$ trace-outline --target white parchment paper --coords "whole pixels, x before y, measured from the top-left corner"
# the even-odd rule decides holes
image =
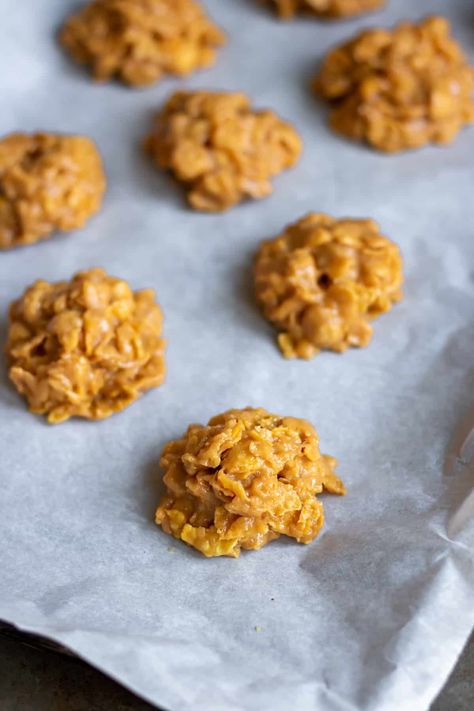
[[[442,11],[451,18],[456,35],[474,59],[474,7],[470,0],[391,0],[383,12],[353,21],[326,24],[309,19],[282,24],[251,0],[207,0],[206,7],[231,36],[215,67],[184,82],[170,80],[148,90],[131,90],[117,84],[95,85],[63,55],[55,42],[55,29],[77,3],[64,0],[1,0],[0,132],[42,129],[88,134],[97,141],[108,169],[109,188],[102,212],[82,231],[0,255],[0,303],[3,341],[7,306],[36,277],[57,281],[96,264],[140,287],[154,287],[166,317],[168,375],[166,384],[118,415],[98,424],[75,420],[53,428],[30,413],[9,383],[3,365],[0,384],[0,618],[58,641],[150,701],[170,711],[414,711],[426,709],[446,679],[474,623],[472,462],[459,455],[473,393],[474,295],[474,129],[466,129],[452,146],[386,157],[332,135],[326,127],[326,109],[313,98],[307,85],[326,49],[364,27]],[[160,489],[159,454],[164,442],[225,408],[252,405],[312,420],[320,433],[322,450],[337,457],[349,495],[325,498],[327,523],[320,537],[307,547],[282,539],[241,558],[208,560],[162,533],[152,520]],[[321,354],[313,362],[284,361],[275,345],[274,334],[253,305],[249,266],[258,242],[312,209],[340,216],[373,216],[404,253],[406,277],[405,300],[377,321],[371,347],[339,355]],[[264,201],[247,203],[223,215],[200,215],[187,210],[178,185],[154,169],[139,148],[153,112],[177,86],[245,90],[260,107],[269,106],[293,121],[304,137],[305,152],[297,168],[276,179],[274,196]]]

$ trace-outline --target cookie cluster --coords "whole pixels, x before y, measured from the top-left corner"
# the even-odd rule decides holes
[[[183,437],[168,443],[163,450],[160,463],[163,470],[166,489],[156,512],[156,522],[168,533],[192,546],[208,557],[221,555],[237,557],[242,549],[258,549],[283,534],[307,544],[316,537],[324,522],[323,503],[315,496],[325,490],[337,494],[345,494],[345,487],[334,472],[336,460],[320,453],[318,436],[314,428],[305,420],[269,414],[264,408],[231,410],[212,418],[207,425],[191,425]]]
[[[162,313],[151,289],[133,292],[125,281],[110,276],[100,268],[77,273],[69,282],[49,283],[39,279],[10,307],[10,324],[6,350],[10,366],[9,375],[19,392],[25,396],[33,413],[46,415],[50,423],[59,423],[74,416],[98,420],[124,409],[146,391],[161,384],[165,377],[164,341],[161,335]]]

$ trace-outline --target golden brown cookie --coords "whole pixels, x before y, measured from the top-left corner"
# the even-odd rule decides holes
[[[336,131],[353,139],[366,142],[381,151],[394,152],[416,148],[429,143],[446,144],[453,140],[461,129],[474,121],[474,69],[456,41],[452,38],[448,21],[441,17],[430,17],[417,24],[404,22],[392,30],[375,29],[364,31],[352,40],[329,52],[315,81],[315,91],[331,103],[330,125]]]
[[[268,110],[257,111],[252,109],[246,96],[240,93],[215,93],[203,91],[178,92],[171,96],[162,111],[157,114],[152,131],[145,145],[159,167],[170,170],[176,179],[185,184],[190,205],[197,210],[215,212],[227,210],[246,198],[258,199],[268,196],[273,190],[270,179],[285,169],[294,165],[300,155],[302,144],[300,138],[291,125],[283,121],[274,113]]]
[[[378,9],[384,5],[386,0],[262,0],[273,5],[280,16],[284,19],[292,18],[298,12],[315,14],[322,17],[346,17],[356,15]]]
[[[50,423],[58,423],[74,416],[98,420],[124,409],[146,391],[162,384],[165,375],[164,342],[161,336],[162,314],[151,289],[133,292],[125,281],[107,275],[104,270],[97,268],[77,273],[70,282],[49,283],[38,279],[10,308],[8,340],[6,350],[10,365],[9,375],[19,392],[25,396],[33,413],[46,415]]]
[[[169,74],[182,76],[214,63],[217,48],[225,43],[225,35],[207,16],[200,4],[194,0],[93,0],[67,20],[60,34],[60,42],[78,63],[88,66],[95,80],[105,81],[115,77],[132,86],[146,86]]]
[[[324,214],[311,213],[288,227],[275,239],[263,242],[256,257],[254,272],[256,296],[265,316],[279,329],[278,343],[285,357],[310,359],[323,348],[343,353],[348,347],[366,346],[371,341],[372,331],[370,320],[391,309],[393,303],[401,299],[402,263],[398,247],[380,234],[378,225],[372,220],[336,219]]]
[[[20,245],[30,244],[47,237],[57,230],[68,231],[82,227],[89,218],[99,210],[106,185],[106,181],[100,156],[93,142],[85,137],[40,133],[29,135],[15,132],[0,140],[0,250]]]
[[[345,494],[345,487],[334,472],[336,460],[320,453],[318,435],[310,423],[304,420],[274,415],[263,409],[233,409],[212,418],[206,426],[192,424],[182,438],[168,443],[163,450],[160,463],[163,470],[166,489],[156,512],[156,521],[166,532],[196,548],[206,556],[238,556],[241,549],[258,549],[281,535],[293,537],[300,543],[308,543],[316,537],[324,522],[323,504],[315,497],[325,489],[330,493]]]

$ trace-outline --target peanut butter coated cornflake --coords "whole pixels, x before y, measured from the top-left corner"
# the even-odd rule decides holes
[[[164,349],[166,344],[161,337],[162,314],[151,289],[133,292],[126,282],[107,275],[104,270],[96,268],[76,274],[70,282],[49,283],[39,280],[27,289],[21,298],[10,306],[10,323],[6,350],[10,363],[9,375],[19,392],[25,396],[33,413],[46,415],[50,423],[58,423],[74,416],[98,420],[124,409],[148,389],[158,386],[163,382],[165,373]]]
[[[264,314],[280,331],[278,342],[285,357],[310,359],[323,348],[343,353],[348,347],[366,346],[371,341],[372,331],[370,320],[391,309],[393,303],[401,299],[402,263],[398,247],[380,234],[378,226],[373,220],[336,219],[324,214],[311,213],[290,226],[278,237],[262,244],[256,258],[254,272],[256,296]]]
[[[334,472],[336,460],[320,453],[318,436],[314,428],[305,420],[273,415],[262,409],[231,410],[212,418],[206,426],[193,424],[181,439],[169,442],[164,448],[160,463],[164,473],[165,493],[156,512],[156,522],[166,532],[196,548],[206,556],[239,556],[241,549],[258,549],[282,534],[292,537],[301,543],[308,543],[316,537],[324,522],[323,505],[315,496],[324,490],[337,494],[345,494],[345,487]]]
[[[227,210],[246,198],[263,198],[272,192],[271,178],[296,163],[301,151],[301,140],[293,127],[268,110],[256,111],[251,109],[249,101],[242,93],[216,93],[197,91],[175,93],[156,117],[153,129],[147,141],[147,147],[158,166],[171,171],[178,180],[185,184],[190,205],[197,210],[215,212]]]
[[[225,35],[206,15],[200,4],[194,0],[94,0],[68,19],[60,33],[60,41],[76,61],[89,67],[96,80],[104,81],[115,77],[132,86],[143,86],[156,82],[166,75],[185,75],[214,63],[217,47],[225,43]]]
[[[68,231],[81,227],[95,213],[99,210],[106,185],[106,181],[99,153],[91,140],[81,136],[69,136],[41,133],[30,135],[15,132],[0,140],[0,250],[20,245],[30,244],[47,237],[57,230]]]
[[[280,17],[285,19],[292,18],[297,12],[308,13],[312,13],[324,17],[342,17],[355,15],[377,9],[385,4],[385,0],[266,0],[274,5]]]
[[[336,131],[353,139],[367,142],[381,151],[394,152],[416,148],[429,143],[446,144],[453,140],[461,129],[474,121],[474,69],[455,40],[451,37],[449,22],[441,17],[431,17],[417,24],[405,22],[392,30],[375,29],[362,32],[355,39],[329,52],[315,81],[315,89],[319,95],[331,102],[330,125]]]

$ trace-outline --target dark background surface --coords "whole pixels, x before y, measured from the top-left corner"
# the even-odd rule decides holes
[[[0,636],[0,711],[152,711],[153,707],[137,698],[107,677],[79,660],[55,652],[33,647],[12,638]],[[474,635],[464,651],[446,686],[432,707],[430,711],[472,711],[474,695]]]

